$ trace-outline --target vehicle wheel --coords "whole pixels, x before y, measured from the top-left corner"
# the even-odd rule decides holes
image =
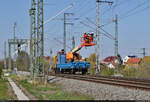
[[[86,75],[88,71],[88,70],[86,68],[85,73]]]
[[[74,68],[72,70],[72,74],[76,74],[74,73],[76,72]]]
[[[75,71],[73,71],[73,74],[75,74]]]
[[[82,75],[84,75],[89,71],[87,69],[82,69]]]
[[[86,71],[84,70],[82,70],[82,75],[86,74]]]
[[[62,68],[61,73],[64,74],[64,70]]]
[[[69,74],[72,74],[72,70],[69,70]]]
[[[57,68],[55,72],[57,73],[55,74],[60,74],[60,70],[58,69]]]

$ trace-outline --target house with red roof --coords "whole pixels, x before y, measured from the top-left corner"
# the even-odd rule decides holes
[[[116,65],[122,64],[121,59],[119,57],[115,56],[109,56],[107,57],[100,63],[108,67],[109,68],[115,68]]]
[[[131,58],[129,59],[128,59],[126,64],[127,66],[132,65],[133,65],[134,68],[138,68],[138,66],[142,60],[142,58]]]

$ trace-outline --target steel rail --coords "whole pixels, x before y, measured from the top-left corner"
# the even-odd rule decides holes
[[[150,91],[150,82],[149,80],[145,81],[147,80],[141,80],[137,79],[133,80],[135,79],[123,78],[108,77],[100,76],[93,76],[85,75],[87,76],[79,75],[72,75],[64,74],[61,74],[57,75],[50,75],[52,76],[61,77],[70,79],[74,79],[78,80],[91,82],[98,83],[106,84],[111,85],[121,86],[131,88],[140,89]]]

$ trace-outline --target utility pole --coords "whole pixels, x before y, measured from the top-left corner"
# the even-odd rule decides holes
[[[62,10],[58,13],[57,14],[57,15],[50,18],[46,21],[44,23],[44,7],[43,2],[45,1],[41,0],[31,0],[31,7],[30,11],[31,23],[31,31],[30,35],[31,33],[30,42],[30,63],[31,79],[32,79],[34,75],[32,74],[37,74],[35,75],[43,77],[44,75],[44,24],[46,24],[51,21],[65,11],[73,7],[75,3],[70,4],[70,5]]]
[[[97,44],[96,49],[96,73],[99,73],[100,71],[100,60],[99,62],[100,58],[100,46],[99,41],[100,43],[99,39],[100,41],[100,4],[102,3],[106,3],[111,4],[114,2],[106,1],[97,0],[96,2],[97,4],[96,14],[97,12],[96,17],[96,46]]]
[[[50,49],[50,71],[51,69],[53,64],[52,61],[53,60],[52,57],[52,49]]]
[[[114,55],[115,56],[117,56],[118,52],[118,15],[115,15],[115,20],[114,18],[115,26],[115,45],[114,43],[115,47],[114,50],[115,48]]]
[[[66,13],[64,13],[64,52],[66,52]]]
[[[4,42],[4,67],[6,70],[6,42]]]
[[[115,32],[114,45],[114,56],[118,56],[118,15],[116,13],[115,18],[113,21],[115,24]],[[118,75],[118,66],[116,66],[115,74],[116,72]]]
[[[17,49],[17,50],[21,49],[19,47],[23,44],[27,44],[28,43],[28,39],[14,39],[16,40],[12,39],[8,39],[8,56],[9,54],[8,61],[8,69],[10,72],[12,67],[11,64],[11,45],[19,45]],[[15,51],[13,55],[16,54],[17,51]]]
[[[17,25],[15,21],[13,28],[14,34],[14,41],[16,38],[16,25]],[[16,49],[14,44],[14,46],[14,52]]]
[[[27,59],[28,61],[27,54],[27,46],[25,46],[25,53],[26,51],[25,56],[25,71],[28,71],[28,64],[27,61],[28,63]]]
[[[66,16],[69,15],[73,15],[73,13],[64,13],[64,52],[66,52],[66,26],[67,24],[71,24],[72,25],[74,23],[66,23]]]
[[[73,35],[72,38],[72,51],[75,47],[75,39]]]
[[[96,49],[96,72],[97,74],[100,70],[99,66],[99,62],[100,54],[99,56],[100,52],[99,50],[100,50],[99,40],[99,36],[100,30],[99,31],[100,26],[99,28],[100,24],[100,0],[95,1],[97,2],[97,6],[96,13],[97,11],[96,18],[97,18],[96,21],[96,46],[97,44]]]
[[[8,71],[11,71],[11,44],[8,43],[8,51],[9,49],[8,53],[9,57],[8,62]]]
[[[38,73],[37,73],[39,77],[43,77],[44,75],[44,9],[43,0],[38,0],[38,7],[37,22],[37,56],[38,58],[37,63],[38,69]]]
[[[146,48],[142,48],[143,52],[142,55],[143,53],[143,57],[145,57],[146,53]]]
[[[14,28],[14,42],[16,39],[16,25],[17,25],[15,21],[14,25],[13,30]],[[14,64],[13,68],[17,68],[16,61],[16,52],[15,55],[13,56],[15,56],[14,60]],[[16,45],[14,45],[14,53],[16,50]]]
[[[31,0],[31,9],[29,10],[30,20],[30,71],[31,75],[30,73],[31,77],[31,80],[34,76],[34,75],[36,68],[36,54],[37,50],[36,47],[37,49],[36,45],[37,47],[36,42],[37,44],[36,37],[37,37],[36,32],[36,0]]]

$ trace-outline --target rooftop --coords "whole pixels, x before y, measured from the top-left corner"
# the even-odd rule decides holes
[[[139,62],[143,59],[139,58],[131,58],[127,60],[127,64],[136,64],[141,63]]]

